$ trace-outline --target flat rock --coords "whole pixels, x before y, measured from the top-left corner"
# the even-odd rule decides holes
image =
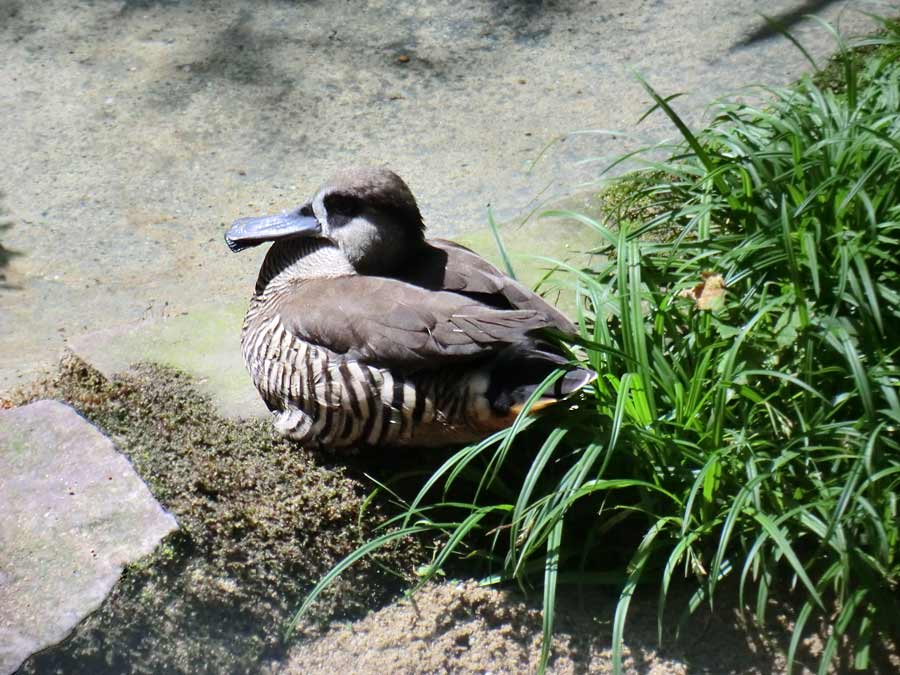
[[[14,672],[30,654],[63,640],[76,624],[100,605],[121,574],[123,566],[152,552],[160,540],[178,526],[174,518],[160,507],[127,459],[118,452],[111,441],[68,406],[54,401],[40,401],[26,406],[0,412],[0,546],[0,675]]]
[[[248,301],[194,308],[172,317],[152,318],[83,334],[68,341],[66,346],[108,378],[138,362],[152,362],[177,368],[195,377],[199,389],[210,396],[220,414],[227,417],[240,418],[264,417],[269,413],[252,384],[241,357],[240,332]]]

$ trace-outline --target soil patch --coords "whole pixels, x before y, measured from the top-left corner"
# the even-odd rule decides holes
[[[278,672],[293,675],[335,672],[412,674],[417,673],[473,673],[536,673],[541,649],[541,611],[512,592],[481,587],[471,581],[427,586],[408,600],[398,602],[354,623],[337,627],[323,638],[297,646]],[[765,653],[755,653],[730,623],[715,619],[688,640],[688,649],[681,645],[661,651],[657,644],[654,608],[645,604],[628,627],[624,672],[661,675],[691,672],[723,672],[773,673],[772,659]],[[611,625],[592,616],[596,611],[611,617],[615,600],[594,594],[589,611],[571,600],[561,600],[557,615],[558,629],[553,641],[553,658],[548,672],[560,674],[611,672]]]

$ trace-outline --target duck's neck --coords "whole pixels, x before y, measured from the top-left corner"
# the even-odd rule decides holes
[[[310,238],[298,238],[273,244],[266,255],[256,283],[256,295],[261,295],[265,292],[274,292],[294,282],[306,279],[336,277],[357,274],[344,255],[334,244],[324,239]]]
[[[404,271],[409,265],[417,263],[430,247],[426,243],[424,239],[411,239],[403,241],[393,241],[390,245],[376,247],[364,257],[352,261],[352,265],[356,272],[363,275],[397,278],[403,276]]]

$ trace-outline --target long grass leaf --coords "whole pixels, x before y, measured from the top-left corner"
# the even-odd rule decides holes
[[[824,602],[808,575],[805,568],[782,530],[768,515],[757,511],[752,517],[761,524],[766,536],[772,539],[780,551],[788,561],[796,574],[805,586],[810,595],[819,607],[824,609]]]
[[[622,675],[622,654],[624,643],[624,628],[630,602],[639,581],[652,552],[655,539],[668,524],[668,519],[662,519],[654,523],[644,536],[628,565],[628,576],[617,603],[613,621],[612,650],[613,671],[614,675]]]
[[[505,269],[507,273],[511,278],[516,279],[516,275],[506,248],[504,244],[497,224],[494,219],[492,210],[488,207],[488,224]]]
[[[542,675],[545,671],[551,655],[556,597],[556,590],[559,562],[559,549],[562,539],[563,523],[560,519],[552,530],[547,542],[547,553],[545,561],[545,566],[542,623],[542,645],[538,671],[538,675]]]

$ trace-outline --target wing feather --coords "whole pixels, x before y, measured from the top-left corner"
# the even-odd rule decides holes
[[[435,368],[484,357],[512,344],[530,340],[529,332],[551,325],[543,313],[530,309],[499,309],[457,293],[442,291],[432,291],[395,279],[364,276],[348,276],[302,281],[279,302],[278,310],[284,325],[298,338],[324,347],[353,359],[406,371]]]
[[[527,287],[506,275],[473,251],[457,243],[441,239],[430,239],[429,243],[432,253],[423,256],[419,266],[413,267],[405,278],[412,283],[434,290],[441,290],[468,295],[492,306],[534,311],[544,316],[548,324],[564,332],[577,333],[576,327],[563,313]]]

